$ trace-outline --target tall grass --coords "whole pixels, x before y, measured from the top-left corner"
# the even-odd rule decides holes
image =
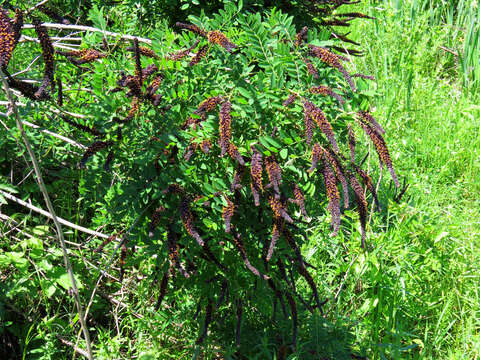
[[[441,48],[452,55],[457,63],[458,69],[459,80],[464,87],[470,91],[478,91],[480,84],[480,8],[477,1],[473,0],[415,0],[413,1],[395,1],[395,8],[400,11],[406,9],[410,10],[410,18],[414,22],[417,16],[427,14],[430,26],[435,27],[440,26],[446,37],[446,43]]]
[[[355,30],[359,38],[368,39],[366,56],[357,61],[358,71],[376,75],[377,106],[375,113],[390,135],[387,140],[393,150],[393,156],[400,174],[406,177],[410,187],[407,193],[408,202],[398,205],[390,202],[382,223],[371,224],[370,241],[374,249],[366,255],[352,255],[352,267],[336,309],[338,315],[348,314],[351,320],[358,319],[359,325],[356,329],[357,343],[374,359],[474,359],[480,356],[480,221],[480,115],[478,77],[478,8],[473,1],[408,1],[386,0],[358,9],[376,17],[374,25],[360,24]]]

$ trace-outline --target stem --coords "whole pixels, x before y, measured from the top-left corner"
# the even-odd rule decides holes
[[[27,208],[43,215],[52,219],[54,219],[50,212],[44,210],[28,203],[18,198],[7,192],[0,190],[0,195],[4,196],[7,199],[17,203],[18,204],[27,207]],[[110,237],[105,234],[86,228],[70,222],[59,217],[56,217],[59,223],[84,233],[106,239]]]
[[[0,69],[0,76],[9,102],[10,102],[15,119],[23,141],[31,159],[35,172],[37,178],[37,182],[46,202],[47,207],[54,222],[62,251],[66,269],[72,284],[72,291],[79,315],[79,319],[84,336],[87,350],[88,360],[93,360],[93,358],[89,334],[83,315],[83,309],[80,300],[78,290],[71,265],[69,260],[63,233],[61,226],[57,218],[47,190],[43,180],[39,165],[35,155],[23,127],[23,124],[21,119],[10,89],[3,73]]]
[[[138,37],[126,34],[122,34],[108,31],[92,27],[79,25],[70,25],[55,23],[42,23],[42,26],[49,28],[71,30],[75,30],[97,32],[101,32],[105,36],[109,36],[129,40],[133,40],[137,38],[139,42],[145,43],[150,45],[152,44],[152,40],[145,38]],[[30,24],[25,24],[22,29],[29,29],[34,28],[34,25]]]

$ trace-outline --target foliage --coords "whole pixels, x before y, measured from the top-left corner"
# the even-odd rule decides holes
[[[204,60],[188,68],[192,55],[209,42],[194,33],[160,27],[146,36],[154,38],[153,49],[160,59],[141,58],[142,67],[156,63],[164,76],[156,94],[163,95],[158,107],[148,98],[128,124],[113,121],[126,119],[131,104],[122,91],[112,93],[122,72],[135,77],[134,53],[125,49],[133,43],[110,44],[105,50],[100,36],[85,33],[81,46],[108,55],[96,61],[72,66],[87,54],[55,55],[56,73],[62,76],[64,106],[56,107],[53,100],[41,103],[23,99],[22,117],[88,146],[98,141],[113,144],[86,158],[85,150],[35,130],[29,130],[60,216],[88,227],[102,227],[103,233],[120,233],[100,250],[101,242],[67,230],[78,278],[86,304],[102,269],[108,269],[88,312],[97,358],[179,358],[193,354],[209,357],[283,358],[290,352],[292,327],[287,301],[287,317],[279,310],[275,323],[270,321],[272,291],[245,267],[244,262],[225,230],[222,215],[230,203],[215,192],[222,191],[235,206],[230,231],[241,230],[251,264],[263,272],[262,248],[270,244],[273,212],[264,196],[256,208],[249,187],[249,170],[244,180],[239,203],[229,190],[236,161],[227,154],[220,158],[218,121],[223,99],[199,126],[180,129],[188,117],[202,120],[194,112],[207,97],[231,96],[231,141],[235,143],[248,167],[254,148],[266,163],[269,154],[276,154],[283,180],[278,189],[297,201],[288,182],[295,182],[303,190],[309,222],[297,202],[287,202],[287,213],[300,229],[288,227],[295,236],[314,279],[321,299],[333,299],[323,306],[324,316],[312,315],[298,302],[298,348],[289,358],[311,358],[314,354],[333,359],[350,358],[352,352],[378,358],[461,358],[478,356],[478,306],[478,245],[474,239],[478,232],[478,161],[475,117],[479,114],[469,94],[449,84],[455,82],[454,63],[446,52],[430,50],[445,44],[447,32],[430,32],[434,20],[424,8],[397,7],[385,1],[380,8],[358,8],[379,21],[362,23],[353,38],[368,38],[367,57],[345,67],[357,67],[377,76],[377,88],[373,92],[371,83],[357,79],[358,93],[353,93],[343,75],[318,59],[308,57],[321,76],[316,80],[302,61],[308,50],[304,46],[283,52],[282,34],[294,36],[299,29],[274,27],[289,17],[275,11],[257,22],[265,29],[266,60],[299,65],[300,82],[279,64],[258,61],[264,53],[251,46],[251,23],[241,23],[249,15],[235,15],[228,21],[217,16],[199,16],[188,19],[208,31],[219,28],[236,47],[231,53],[212,43]],[[1,287],[0,314],[2,321],[0,348],[31,358],[71,357],[61,338],[75,343],[78,328],[67,293],[58,250],[44,219],[8,202],[1,209],[18,223],[2,219]],[[338,237],[328,236],[328,206],[320,159],[317,170],[309,175],[312,146],[318,141],[326,149],[329,139],[316,127],[311,144],[306,146],[301,97],[306,96],[326,112],[342,154],[349,154],[347,124],[353,125],[358,141],[356,160],[363,159],[368,138],[361,135],[361,127],[353,123],[356,111],[366,109],[362,102],[373,94],[377,101],[376,115],[384,125],[389,143],[394,142],[392,157],[408,175],[410,203],[398,205],[388,200],[394,191],[380,184],[381,215],[369,219],[368,253],[362,252],[356,213],[345,208]],[[2,189],[42,206],[41,198],[16,142],[16,131],[2,128],[0,160]],[[227,273],[204,259],[196,241],[188,235],[178,214],[179,195],[163,193],[171,178],[191,194],[207,194],[190,206],[195,215],[194,228],[220,261],[235,270]],[[187,280],[178,271],[158,311],[154,309],[165,273],[170,274],[168,234],[171,228],[178,236],[180,260],[186,271],[190,260],[200,268]],[[92,25],[137,33],[137,20],[123,16],[112,24],[103,18],[122,11],[123,3],[106,10],[89,12]],[[214,313],[209,335],[201,346],[194,346],[202,330],[209,295],[216,302],[223,285],[221,277],[206,276],[208,270],[229,278],[225,300]],[[8,67],[12,73],[29,65],[33,54],[40,54],[40,45],[20,43]],[[280,237],[268,265],[282,291],[293,289],[275,274],[275,259],[289,255],[288,244]],[[309,30],[307,40],[330,48],[333,44],[328,33]],[[241,348],[235,347],[237,296],[242,298]],[[293,284],[298,295],[307,300],[312,291],[303,277],[296,275]],[[20,77],[41,80],[44,75],[42,59]],[[170,61],[165,58],[191,47],[199,38],[201,42],[181,61]],[[152,229],[149,217],[162,205],[166,207],[157,229]],[[86,119],[58,118],[57,109],[86,114]],[[320,87],[311,95],[310,87],[328,84],[338,97],[326,96]],[[271,69],[283,75],[284,86],[272,86]],[[292,106],[282,106],[290,91],[299,95]],[[296,134],[292,144],[286,143],[283,128]],[[169,170],[157,173],[153,160],[159,155],[160,164]],[[115,149],[108,173],[103,168],[111,149]],[[210,140],[210,154],[202,153],[203,138]],[[187,161],[193,136],[198,144]],[[266,108],[256,104],[258,99],[268,99]],[[249,122],[249,113],[258,114],[254,125]],[[173,158],[163,150],[180,149]],[[271,182],[264,170],[262,187]],[[368,157],[369,174],[377,173],[369,164],[375,157]],[[127,248],[118,244],[127,233]],[[258,90],[259,76],[264,76],[263,88]],[[199,205],[206,200],[212,204],[211,209]],[[275,182],[263,191],[275,192]],[[152,77],[148,77],[142,90],[144,94]],[[270,137],[274,124],[278,127],[276,136]],[[254,210],[262,210],[261,224]],[[252,71],[244,76],[241,71],[252,66]],[[23,30],[23,34],[35,36],[33,30]],[[84,158],[85,171],[77,168]],[[239,60],[253,54],[246,64]],[[122,141],[116,137],[121,126]],[[247,229],[260,229],[257,235]]]

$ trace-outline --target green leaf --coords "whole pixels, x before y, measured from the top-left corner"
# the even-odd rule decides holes
[[[310,44],[321,47],[328,47],[334,45],[334,41],[332,40],[324,40],[322,41],[317,39],[313,39],[315,40],[310,41]]]
[[[4,191],[15,194],[16,193],[18,193],[18,189],[17,191],[15,187],[14,187],[9,184],[4,184],[0,183],[0,190],[4,190]]]
[[[265,139],[268,143],[276,148],[281,148],[281,144],[278,143],[275,139],[270,136],[266,136],[264,137]]]
[[[32,231],[34,235],[43,236],[49,233],[49,226],[45,225],[38,225],[40,226],[35,226]]]
[[[61,274],[54,279],[57,284],[61,286],[65,289],[67,290],[71,288],[72,286],[69,276],[62,268],[61,273]],[[79,278],[75,275],[74,275],[76,283],[78,289],[82,289],[83,285]]]
[[[4,268],[11,264],[11,258],[5,255],[0,255],[0,268]]]
[[[47,288],[46,293],[47,297],[50,298],[53,296],[57,289],[55,285],[53,284],[52,284]]]
[[[245,89],[246,88],[238,87],[237,89],[239,93],[243,96],[248,99],[251,97],[252,97],[252,93]]]
[[[24,253],[22,252],[9,252],[5,254],[9,259],[9,260],[14,266],[20,270],[25,270],[28,266],[28,260],[24,257]]]

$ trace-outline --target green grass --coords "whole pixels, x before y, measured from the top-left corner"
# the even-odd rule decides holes
[[[407,201],[400,205],[391,203],[384,217],[388,224],[385,228],[382,221],[375,221],[369,242],[374,250],[365,255],[359,255],[347,279],[348,285],[335,308],[338,313],[360,322],[357,338],[373,358],[417,359],[474,359],[480,355],[480,291],[478,286],[480,278],[480,135],[480,118],[479,93],[463,79],[461,64],[452,63],[451,55],[440,48],[450,43],[449,35],[456,24],[431,23],[431,12],[417,13],[416,1],[397,2],[384,1],[363,10],[376,18],[374,27],[362,22],[355,30],[357,35],[368,43],[366,56],[355,62],[358,71],[376,76],[377,107],[374,113],[387,129],[387,142],[391,148],[397,169],[410,186],[406,195]]]

